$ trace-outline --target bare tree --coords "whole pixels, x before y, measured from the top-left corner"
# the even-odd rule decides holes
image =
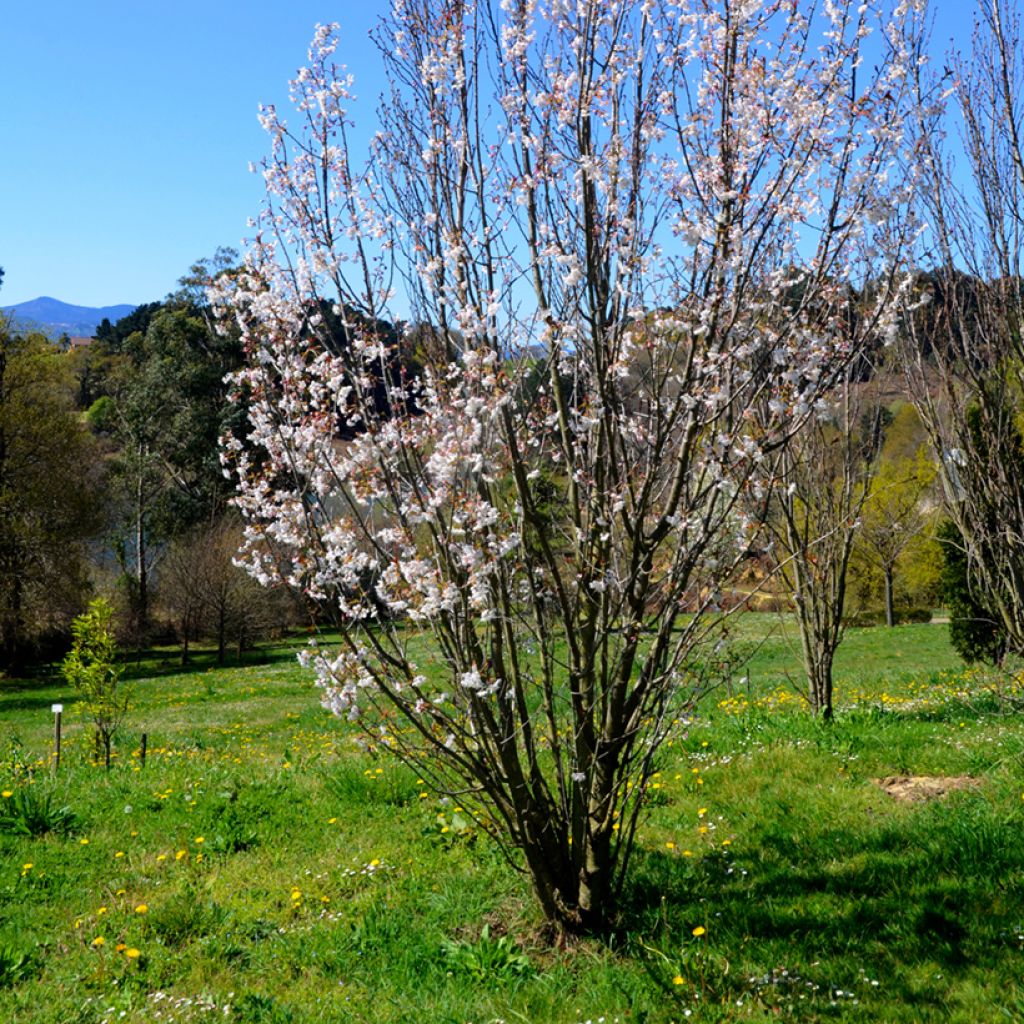
[[[242,528],[236,517],[227,516],[210,524],[201,524],[172,542],[161,563],[159,594],[164,608],[171,618],[180,641],[182,665],[187,663],[191,641],[210,638],[216,643],[218,664],[224,662],[229,644],[233,642],[239,659],[246,646],[274,632],[281,632],[296,621],[296,604],[285,590],[269,593],[234,563],[242,540]]]
[[[509,853],[519,851],[546,916],[560,932],[597,931],[613,921],[657,749],[699,692],[696,651],[717,620],[721,590],[757,547],[759,522],[787,442],[868,336],[886,328],[899,293],[902,187],[892,175],[916,4],[830,2],[822,11],[784,2],[652,0],[639,4],[399,0],[378,36],[391,84],[368,164],[360,165],[349,148],[351,80],[333,64],[334,29],[322,27],[293,89],[297,125],[265,109],[273,150],[263,169],[269,196],[242,273],[220,283],[219,300],[237,319],[251,358],[236,384],[249,403],[249,432],[225,443],[248,524],[250,569],[263,581],[282,575],[314,599],[336,601],[343,619],[340,651],[312,651],[330,709],[358,719],[435,785],[471,807]],[[415,375],[396,373],[387,333],[404,303],[432,340]],[[871,306],[851,336],[847,278],[860,286],[869,275],[877,282]],[[347,345],[323,337],[323,302],[347,323]],[[880,28],[871,75],[861,66],[864,38]]]
[[[849,567],[862,513],[870,493],[873,460],[877,451],[879,428],[877,412],[864,416],[864,385],[857,384],[851,367],[834,393],[821,401],[818,413],[793,440],[781,459],[781,479],[769,524],[781,575],[793,596],[807,683],[807,699],[814,713],[829,721],[833,716],[833,666],[835,653],[843,639]]]
[[[937,452],[948,508],[963,540],[971,585],[982,604],[998,617],[1013,651],[1024,652],[1024,441],[1019,412],[1024,391],[1024,279],[1020,262],[1024,253],[1024,144],[1020,132],[1024,111],[1024,52],[1017,13],[1005,0],[980,0],[970,57],[953,57],[950,92],[964,120],[960,146],[955,147],[942,132],[941,107],[933,99],[942,85],[918,70],[918,149],[926,181],[920,198],[931,226],[918,261],[935,268],[921,278],[908,313],[903,347],[904,365],[915,400]]]

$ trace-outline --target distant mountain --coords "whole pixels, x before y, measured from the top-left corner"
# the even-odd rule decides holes
[[[0,307],[0,311],[12,316],[23,327],[41,330],[55,337],[65,334],[72,336],[91,336],[105,317],[113,323],[132,312],[137,307],[129,303],[102,307],[89,307],[72,305],[50,297],[43,296],[36,299],[6,307]]]

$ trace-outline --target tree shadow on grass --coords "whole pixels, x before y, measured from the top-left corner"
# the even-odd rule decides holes
[[[659,949],[680,952],[694,947],[693,928],[708,928],[701,941],[733,967],[718,982],[728,1000],[751,998],[753,977],[766,977],[783,967],[826,990],[831,986],[845,990],[868,977],[878,982],[879,998],[913,1007],[922,1020],[942,1016],[945,1001],[956,986],[1015,976],[1020,954],[1014,935],[1024,908],[1006,881],[1024,873],[1024,853],[1012,838],[1020,828],[990,808],[986,826],[967,802],[957,808],[926,808],[917,816],[858,829],[822,826],[811,834],[788,834],[782,824],[768,822],[744,838],[741,850],[716,849],[694,859],[662,851],[638,851],[624,901],[620,938],[650,937]],[[862,994],[870,1001],[874,988]]]

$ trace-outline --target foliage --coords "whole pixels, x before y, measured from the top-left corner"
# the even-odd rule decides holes
[[[950,616],[950,641],[964,661],[970,664],[980,661],[998,665],[1003,659],[1007,645],[1006,633],[999,619],[981,604],[971,578],[969,561],[962,536],[954,522],[947,520],[941,524],[938,533],[942,555],[941,583],[943,599]]]
[[[913,576],[919,587],[930,582],[921,563],[921,555],[935,554],[933,546],[921,543],[934,519],[933,502],[929,500],[937,475],[934,463],[920,447],[912,458],[888,458],[885,448],[872,475],[869,492],[862,511],[857,535],[855,557],[870,571],[861,576],[861,587],[877,579],[888,625],[894,625],[897,593],[907,589],[900,570],[917,555]]]
[[[90,602],[88,609],[72,623],[72,647],[62,664],[63,676],[80,697],[95,727],[98,749],[102,749],[108,770],[111,762],[111,742],[129,709],[130,689],[121,683],[121,668],[118,663],[117,645],[112,626],[113,610],[105,599],[99,598]]]
[[[229,494],[217,456],[217,438],[240,418],[240,409],[227,403],[224,376],[239,365],[241,354],[236,335],[214,331],[203,289],[217,276],[229,273],[234,252],[220,249],[212,261],[199,261],[181,281],[181,289],[162,303],[143,305],[108,330],[100,329],[95,354],[90,353],[91,391],[97,393],[86,417],[93,429],[103,433],[111,450],[109,499],[114,513],[112,544],[121,566],[136,640],[141,642],[150,626],[152,574],[165,544],[199,524],[217,519],[223,514]]]
[[[72,616],[81,610],[87,583],[87,543],[98,534],[102,523],[98,496],[103,472],[95,446],[73,409],[72,383],[62,354],[46,337],[18,334],[0,318],[0,673],[10,672],[49,637],[65,635]]]
[[[365,164],[350,147],[352,82],[334,63],[338,30],[321,26],[292,91],[298,122],[263,109],[272,149],[264,164],[267,199],[242,270],[213,291],[249,354],[235,387],[250,408],[247,426],[224,445],[248,524],[248,564],[259,580],[281,579],[340,610],[341,650],[312,652],[328,705],[341,715],[360,716],[438,789],[452,793],[522,859],[546,915],[564,932],[596,932],[612,926],[657,749],[708,680],[691,669],[717,626],[722,591],[761,543],[757,531],[785,447],[851,358],[894,326],[906,181],[891,171],[902,140],[901,106],[921,3],[835,2],[810,20],[796,6],[665,1],[646,4],[462,4],[401,0],[377,33],[391,89],[378,106],[381,124]],[[403,374],[392,329],[400,309],[413,311],[417,368]],[[408,627],[421,642],[431,636],[438,670],[419,660]],[[875,28],[880,45],[866,74],[860,48]],[[808,217],[818,225],[813,252],[797,236]]]

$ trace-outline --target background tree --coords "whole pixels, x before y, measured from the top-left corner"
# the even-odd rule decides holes
[[[833,666],[835,653],[843,638],[849,568],[863,510],[870,494],[873,462],[878,450],[880,426],[877,407],[865,416],[864,386],[856,383],[856,368],[852,365],[837,390],[822,400],[817,414],[792,440],[781,461],[779,486],[769,524],[780,575],[793,596],[807,682],[807,698],[813,712],[828,721],[833,717]]]
[[[26,658],[33,646],[51,635],[66,632],[73,616],[81,609],[88,586],[87,543],[97,535],[102,524],[99,496],[102,472],[95,445],[76,414],[73,403],[73,383],[64,355],[44,336],[18,334],[6,320],[0,319],[0,672],[10,672]]]
[[[968,554],[961,535],[954,522],[947,520],[940,525],[938,533],[942,558],[941,575],[942,596],[950,617],[950,639],[954,648],[967,664],[983,661],[993,665],[1001,665],[1007,649],[1007,636],[1000,619],[982,604],[973,586]]]
[[[897,570],[903,558],[927,530],[935,515],[934,503],[928,501],[927,497],[935,482],[936,473],[933,462],[921,451],[915,459],[887,459],[884,452],[872,475],[869,490],[860,515],[860,525],[856,540],[857,552],[865,564],[881,576],[883,603],[886,625],[892,627],[895,623],[895,606]]]
[[[876,255],[899,247],[901,190],[891,173],[916,4],[833,3],[808,18],[795,5],[686,2],[476,3],[399,0],[378,35],[391,85],[370,160],[362,166],[348,148],[350,81],[333,63],[334,30],[318,29],[308,65],[294,82],[295,128],[264,109],[273,149],[264,167],[268,199],[243,270],[219,292],[241,329],[250,359],[236,386],[251,408],[245,435],[227,443],[248,525],[250,569],[263,581],[282,575],[314,600],[335,600],[343,618],[340,650],[312,654],[332,710],[365,719],[374,736],[472,809],[503,844],[520,852],[546,917],[563,932],[607,928],[615,912],[656,753],[678,713],[697,697],[696,651],[715,626],[722,588],[749,556],[784,446],[866,339],[885,329],[898,289],[894,262]],[[386,323],[395,286],[434,340],[417,380],[392,376]],[[851,285],[834,277],[840,265],[855,287],[875,279],[874,298],[850,332]],[[348,344],[331,348],[320,303],[342,316]],[[861,65],[863,38],[880,27],[870,75]],[[438,664],[428,665],[413,637],[429,633]],[[809,221],[815,241],[798,246],[797,226]],[[383,415],[375,396],[382,379],[389,393]]]
[[[96,390],[102,392],[90,408],[89,421],[109,435],[114,450],[111,459],[113,504],[118,513],[114,542],[127,588],[135,636],[144,638],[149,624],[153,567],[168,540],[200,523],[216,521],[223,514],[230,492],[218,460],[218,438],[237,422],[243,411],[227,402],[226,374],[240,364],[241,351],[236,335],[214,331],[202,288],[226,270],[233,251],[221,249],[211,261],[199,261],[181,281],[182,288],[164,303],[142,307],[101,334],[102,383]]]
[[[268,592],[234,563],[242,540],[241,526],[232,515],[210,524],[201,523],[185,534],[179,535],[169,546],[161,566],[159,593],[160,605],[173,623],[181,644],[182,665],[187,663],[191,641],[211,638],[216,644],[218,663],[223,663],[230,643],[239,659],[248,645],[300,622],[300,607],[286,588]]]
[[[1004,0],[981,0],[969,57],[951,58],[952,94],[964,123],[962,154],[954,153],[941,126],[942,110],[933,97],[945,85],[918,68],[918,165],[925,175],[920,200],[931,231],[921,239],[920,263],[931,271],[921,279],[907,315],[903,355],[909,385],[936,452],[950,516],[958,533],[973,596],[998,622],[1010,650],[1024,653],[1024,461],[1021,457],[1020,409],[1024,386],[1024,291],[1021,192],[1024,187],[1024,143],[1019,132],[1024,112],[1024,52],[1016,10]],[[950,173],[949,161],[962,155],[956,174]]]

